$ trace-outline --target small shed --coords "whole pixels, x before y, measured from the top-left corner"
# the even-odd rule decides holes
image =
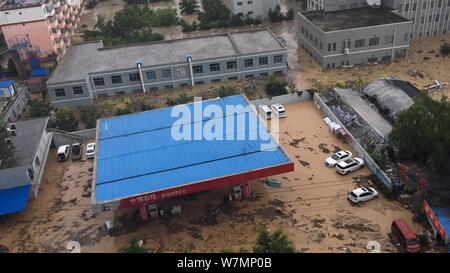
[[[15,82],[12,80],[9,80],[5,81],[0,81],[0,98],[5,98],[12,97],[16,94],[16,90],[14,84]]]

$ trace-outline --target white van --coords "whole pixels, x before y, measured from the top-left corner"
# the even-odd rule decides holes
[[[261,116],[268,120],[272,118],[272,112],[270,108],[266,105],[260,105],[259,108],[259,112]]]
[[[57,151],[57,161],[62,162],[62,161],[66,161],[69,157],[70,151],[70,145],[63,145],[59,147]]]

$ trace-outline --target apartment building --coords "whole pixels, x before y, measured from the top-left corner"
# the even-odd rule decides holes
[[[238,14],[244,16],[248,16],[252,18],[264,18],[268,16],[269,10],[275,10],[275,9],[279,3],[279,0],[224,0],[225,4],[231,9],[232,14]]]
[[[392,12],[410,20],[413,22],[413,28],[412,37],[425,37],[433,35],[438,35],[450,33],[450,0],[390,0],[376,1],[372,0],[372,4],[378,2],[384,7],[392,10]],[[308,0],[307,5],[307,10],[310,11],[320,10],[329,11],[333,11],[367,6],[367,0]]]
[[[105,48],[101,41],[78,44],[74,44],[53,72],[47,82],[48,93],[54,106],[59,107],[83,105],[90,104],[95,98],[137,92],[157,92],[158,90],[183,86],[193,86],[206,83],[257,77],[275,73],[283,73],[287,72],[286,48],[268,28],[250,31],[148,43]]]
[[[394,10],[393,12],[413,21],[413,37],[425,37],[433,35],[438,35],[450,33],[450,0],[384,0],[383,5]]]
[[[308,0],[307,3],[307,10],[310,11],[323,10],[327,12],[330,11],[334,11],[353,8],[367,7],[367,0]]]
[[[51,56],[61,57],[66,53],[67,49],[70,45],[70,38],[75,32],[82,9],[82,0],[5,0],[0,5],[0,26],[9,48],[14,50],[33,51],[43,58]]]
[[[330,68],[380,62],[390,62],[395,58],[407,55],[409,50],[412,30],[412,22],[383,8],[365,7],[367,8],[348,9],[331,12],[315,11],[300,13],[298,40],[301,47],[324,68]]]

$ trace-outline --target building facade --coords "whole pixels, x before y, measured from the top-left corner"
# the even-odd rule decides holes
[[[433,35],[438,35],[450,33],[450,0],[385,0],[380,1],[383,7],[391,9],[393,13],[400,15],[412,21],[413,23],[413,28],[412,37],[427,37]],[[367,6],[367,0],[308,0],[307,5],[308,11],[322,10],[327,11],[333,11]]]
[[[59,58],[63,56],[70,45],[70,38],[75,32],[82,9],[82,0],[23,0],[19,1],[11,0],[7,0],[0,7],[0,25],[9,49],[18,50],[23,54],[27,54],[28,51],[33,51],[41,57],[57,56]]]
[[[393,9],[393,12],[413,21],[413,37],[427,37],[433,35],[438,35],[450,33],[450,0],[384,0],[383,3],[386,7]]]
[[[187,86],[193,86],[206,83],[257,77],[275,73],[283,73],[287,72],[286,48],[269,29],[233,33],[175,40],[107,48],[103,48],[102,41],[73,45],[67,54],[54,71],[47,82],[48,93],[54,106],[59,107],[73,106],[90,104],[95,98],[138,92],[157,92],[157,90]]]
[[[316,11],[300,13],[298,40],[301,47],[324,68],[331,68],[371,63],[384,62],[390,62],[395,58],[407,55],[410,45],[410,38],[412,30],[412,22],[402,17],[384,9],[376,8],[360,8],[358,9],[351,9],[332,12]]]
[[[367,0],[308,0],[307,3],[307,9],[308,11],[312,11],[323,10],[327,12],[330,11],[334,11],[353,8],[367,7]]]
[[[8,89],[12,96],[2,97],[0,94],[0,116],[4,121],[9,123],[14,122],[19,119],[22,112],[25,109],[29,99],[30,95],[29,96],[28,86],[22,82],[18,83],[11,81],[13,82],[6,85],[9,85]],[[0,82],[0,86],[3,84]]]
[[[224,0],[227,5],[231,10],[232,14],[237,15],[248,16],[252,18],[264,18],[268,16],[269,10],[275,10],[276,6],[279,4],[279,0]]]
[[[43,174],[51,142],[52,134],[46,131],[47,124],[49,117],[41,118],[18,122],[8,125],[9,132],[14,131],[9,138],[0,141],[7,141],[8,145],[12,145],[12,157],[15,162],[4,165],[8,162],[3,162],[0,166],[0,194],[3,198],[0,198],[0,214],[5,214],[23,210],[27,201],[28,197],[37,197]],[[10,202],[14,200],[13,204],[4,204],[4,202]],[[18,199],[22,200],[23,204],[18,204]],[[21,196],[11,196],[16,194]]]

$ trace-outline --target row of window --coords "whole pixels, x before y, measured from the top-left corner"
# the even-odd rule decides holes
[[[115,75],[111,76],[111,80],[112,84],[123,84],[122,75]],[[92,79],[95,86],[105,86],[105,81],[103,77],[97,77]],[[217,72],[221,70],[221,66],[220,63],[209,64],[209,72]],[[200,74],[204,73],[204,65],[196,65],[192,67],[194,74]],[[226,63],[227,70],[237,70],[237,61],[230,61]],[[172,73],[171,69],[164,69],[160,71],[163,78],[172,78]],[[139,73],[132,73],[128,74],[130,82],[136,81],[140,81],[140,77]],[[178,77],[183,77],[187,75],[186,68],[177,68],[176,71]],[[156,71],[147,71],[146,76],[148,80],[156,80]],[[269,61],[268,57],[259,57],[259,66],[269,65]],[[276,65],[283,62],[283,55],[277,55],[273,57],[273,61]],[[254,59],[247,59],[243,61],[245,67],[254,67]]]
[[[58,97],[65,96],[66,94],[64,88],[56,88],[55,91],[55,96]],[[73,94],[77,95],[82,94],[83,94],[83,90],[81,86],[76,86],[72,87]]]
[[[435,2],[437,2],[437,7],[440,8],[441,8],[444,0],[439,0],[435,1],[423,1],[422,8],[423,9],[427,9],[427,4],[430,3],[429,8],[432,9],[435,7]],[[404,7],[404,11],[406,12],[409,11],[410,7],[410,3],[406,3]],[[416,11],[418,3],[413,3],[412,8],[413,11]],[[402,10],[402,5],[398,5],[398,10]],[[447,6],[450,7],[450,0],[447,0]]]

